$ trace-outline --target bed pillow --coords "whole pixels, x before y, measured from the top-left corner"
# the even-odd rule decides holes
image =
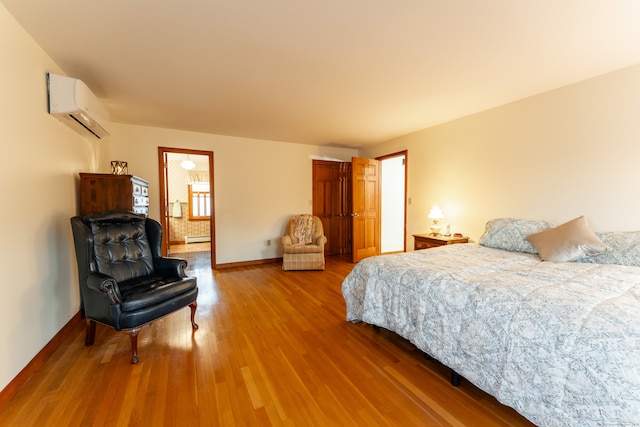
[[[611,249],[601,241],[592,230],[584,216],[581,216],[572,220],[553,228],[530,235],[525,239],[535,246],[543,261],[564,262],[574,261],[606,252]]]
[[[484,233],[479,240],[479,244],[488,247],[511,251],[536,254],[538,252],[534,245],[526,240],[527,236],[553,227],[553,224],[545,221],[540,221],[510,218],[497,218],[487,222]]]
[[[596,236],[606,245],[611,248],[611,251],[584,258],[576,261],[584,263],[611,264],[615,264],[633,266],[640,266],[640,231],[627,231],[625,232],[614,232],[596,233]]]

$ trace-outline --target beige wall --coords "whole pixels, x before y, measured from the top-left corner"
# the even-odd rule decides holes
[[[442,222],[452,224],[452,229],[470,235],[475,241],[480,237],[488,220],[497,217],[513,217],[550,220],[559,223],[584,214],[596,231],[640,230],[640,172],[638,166],[640,155],[640,69],[639,65],[526,99],[405,136],[361,152],[363,156],[372,157],[408,149],[408,197],[413,202],[408,207],[408,246],[413,247],[412,233],[428,232],[429,221],[427,217],[431,204],[440,203],[446,217]]]
[[[349,160],[358,154],[357,150],[325,147],[259,140],[121,124],[114,124],[114,131],[111,137],[111,154],[114,159],[128,161],[129,172],[150,181],[150,216],[158,220],[160,213],[159,203],[157,151],[159,146],[214,151],[214,184],[216,231],[216,260],[218,264],[274,258],[281,256],[280,238],[283,233],[287,219],[297,213],[310,213],[312,208],[312,156],[329,157]],[[273,241],[270,246],[266,245],[267,240]]]
[[[74,252],[71,241],[69,218],[76,214],[78,175],[80,171],[96,171],[110,144],[85,139],[48,114],[45,76],[48,71],[62,73],[58,67],[22,29],[0,4],[0,136],[3,152],[0,170],[0,193],[3,199],[2,220],[0,224],[0,235],[4,238],[0,265],[5,277],[1,286],[3,307],[0,311],[0,376],[0,389],[4,388],[46,344],[79,310],[79,300]]]

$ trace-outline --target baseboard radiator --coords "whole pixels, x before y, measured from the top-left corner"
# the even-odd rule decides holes
[[[186,236],[184,237],[186,245],[187,244],[191,243],[210,242],[211,239],[209,235],[201,235],[197,236]]]

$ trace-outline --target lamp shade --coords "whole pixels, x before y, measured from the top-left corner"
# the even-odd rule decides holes
[[[431,209],[429,213],[428,218],[436,221],[444,218],[443,212],[437,204],[434,204]]]
[[[434,204],[431,209],[428,216],[429,219],[433,220],[433,225],[430,227],[432,235],[440,235],[441,226],[438,225],[438,221],[444,217],[443,212],[437,204]]]

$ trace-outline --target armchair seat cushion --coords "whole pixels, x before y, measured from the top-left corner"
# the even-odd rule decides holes
[[[307,245],[300,244],[295,245],[287,246],[283,248],[284,253],[291,254],[295,254],[316,253],[324,251],[324,247],[319,245],[313,244],[305,244]]]
[[[198,288],[196,287],[173,298],[165,300],[161,302],[155,301],[153,304],[134,311],[124,311],[119,314],[118,330],[127,330],[134,329],[172,313],[179,308],[184,307],[193,302],[197,298]]]
[[[196,288],[196,278],[162,277],[151,275],[129,280],[119,284],[120,292],[122,296],[121,308],[122,312],[136,311],[176,297],[191,290]]]

